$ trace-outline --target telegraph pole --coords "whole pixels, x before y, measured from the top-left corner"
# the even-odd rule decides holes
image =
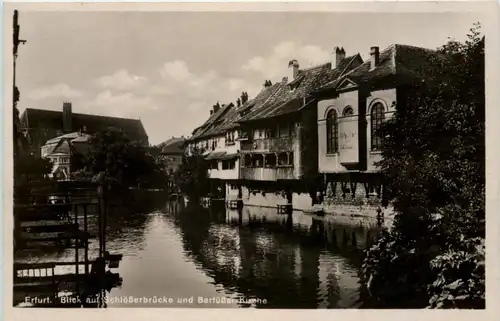
[[[20,27],[18,21],[18,11],[14,9],[13,22],[13,101],[14,133],[14,157],[16,157],[18,151],[18,147],[19,123],[19,112],[17,108],[17,104],[20,97],[20,93],[16,85],[16,62],[18,54],[18,50],[19,44],[25,44],[26,40],[19,40]]]

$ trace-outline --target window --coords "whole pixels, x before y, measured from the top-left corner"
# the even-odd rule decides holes
[[[276,166],[276,160],[277,162],[276,155],[274,154],[267,154],[264,160],[265,160],[265,162],[264,167],[269,168],[275,168]]]
[[[236,161],[233,159],[229,160],[224,160],[222,163],[222,170],[231,170],[235,169]]]
[[[290,128],[289,124],[285,123],[286,124],[280,124],[278,128],[279,133],[278,134],[279,137],[286,137],[290,135]]]
[[[293,153],[282,153],[278,154],[277,162],[277,166],[280,167],[286,167],[293,166]]]
[[[333,109],[328,112],[326,121],[327,125],[327,153],[330,154],[337,153],[338,151],[338,121],[337,112]]]
[[[234,145],[235,139],[235,133],[232,131],[226,133],[226,140],[225,142],[226,146],[229,145]]]
[[[347,106],[344,108],[343,115],[345,117],[354,115],[354,111],[352,107],[351,106]]]
[[[377,103],[372,106],[371,113],[371,148],[373,151],[377,151],[381,149],[382,141],[382,136],[379,132],[381,126],[384,119],[384,107],[381,103]]]

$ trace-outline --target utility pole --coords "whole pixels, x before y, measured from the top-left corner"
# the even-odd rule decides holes
[[[18,156],[17,155],[18,150],[19,125],[19,112],[17,108],[17,104],[20,97],[20,93],[16,85],[16,62],[18,54],[18,50],[19,44],[25,44],[26,40],[19,40],[20,27],[18,21],[18,11],[14,9],[13,22],[13,103],[14,131],[13,135],[14,141],[14,157]]]

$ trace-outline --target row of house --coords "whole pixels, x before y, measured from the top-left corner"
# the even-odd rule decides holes
[[[381,176],[376,164],[381,158],[382,137],[378,133],[379,126],[392,116],[398,106],[406,104],[415,86],[430,81],[435,74],[430,62],[444,58],[434,50],[405,45],[395,44],[381,51],[376,47],[370,47],[370,59],[364,62],[359,53],[347,56],[343,48],[335,47],[330,62],[302,70],[297,60],[291,60],[288,65],[288,76],[276,83],[266,80],[263,89],[252,99],[245,93],[234,103],[213,106],[206,122],[194,130],[189,140],[188,151],[192,152],[196,147],[210,163],[209,176],[226,199],[238,199],[249,205],[274,206],[280,203],[292,203],[294,208],[307,210],[316,203],[351,206],[365,205],[369,208],[378,206],[383,189]],[[285,197],[279,191],[285,191]]]

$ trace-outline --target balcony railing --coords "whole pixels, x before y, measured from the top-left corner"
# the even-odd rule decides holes
[[[295,169],[291,166],[289,167],[279,167],[276,169],[277,173],[276,178],[279,180],[295,179],[294,170]]]
[[[293,167],[280,167],[276,168],[241,168],[241,178],[249,180],[271,181],[293,179],[295,179]]]
[[[260,151],[273,152],[292,151],[294,146],[295,140],[295,136],[290,136],[288,137],[282,137],[262,139],[254,139],[253,141],[249,141],[241,144],[241,150],[246,151]]]

